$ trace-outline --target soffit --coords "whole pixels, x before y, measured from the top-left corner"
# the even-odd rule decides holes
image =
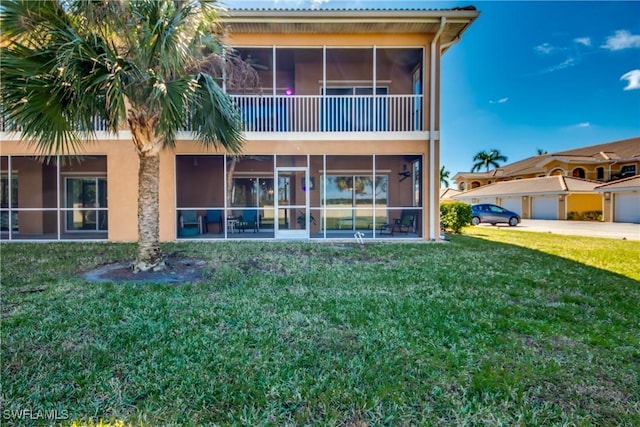
[[[454,40],[463,33],[480,13],[474,10],[446,10],[440,11],[394,10],[266,10],[250,9],[252,10],[229,10],[227,16],[222,16],[222,21],[229,26],[232,33],[328,33],[332,34],[351,33],[390,33],[394,34],[407,33],[433,34],[437,32],[440,26],[441,17],[446,17],[446,24],[441,36],[441,43],[447,43]]]

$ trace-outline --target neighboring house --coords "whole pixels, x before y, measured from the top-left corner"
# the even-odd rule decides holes
[[[576,178],[561,176],[549,176],[551,177],[532,178],[498,182],[461,193],[453,197],[453,199],[470,203],[493,203],[520,214],[523,219],[567,219],[571,212],[581,213],[596,211],[602,211],[602,197],[595,190],[599,183]]]
[[[408,211],[416,214],[414,222],[399,237],[439,240],[440,68],[441,55],[458,40],[479,14],[473,7],[440,10],[298,10],[254,9],[232,10],[223,18],[230,31],[227,41],[244,60],[252,64],[260,76],[260,87],[229,91],[239,108],[244,121],[245,150],[239,158],[197,144],[188,130],[177,135],[175,150],[162,152],[160,166],[160,240],[167,241],[188,237],[217,239],[232,238],[352,238],[357,231],[370,238],[387,237],[388,225]],[[19,134],[0,131],[0,159],[2,240],[93,240],[128,241],[137,240],[137,156],[128,130],[108,135],[97,122],[98,141],[83,148],[84,162],[78,163],[58,156],[48,163],[40,163],[32,146],[19,142]]]
[[[441,188],[440,191],[440,203],[447,203],[456,201],[452,198],[454,196],[462,193],[461,191],[447,187],[448,188]]]
[[[491,171],[478,173],[464,172],[457,173],[453,178],[460,190],[465,191],[501,181],[560,175],[586,179],[601,182],[606,182],[640,174],[640,137],[633,138],[553,153],[535,156],[497,168]]]
[[[603,215],[605,221],[640,223],[640,175],[627,178],[597,186],[595,191],[603,195]]]

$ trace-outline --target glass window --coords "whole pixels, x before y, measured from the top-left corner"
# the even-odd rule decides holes
[[[102,211],[97,208],[107,208],[107,202],[106,191],[107,185],[106,178],[100,177],[74,178],[66,178],[66,190],[65,194],[66,202],[66,231],[76,231],[80,230],[89,231],[103,231],[107,229],[107,214],[106,209]]]

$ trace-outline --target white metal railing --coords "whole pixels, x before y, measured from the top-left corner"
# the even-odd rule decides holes
[[[298,95],[280,95],[270,96],[248,95],[230,95],[239,108],[244,124],[244,130],[248,132],[399,132],[424,130],[423,115],[423,95],[350,95],[346,96]]]
[[[22,130],[20,127],[15,125],[15,123],[8,120],[3,116],[0,116],[0,132],[18,132]],[[106,121],[104,119],[97,117],[93,117],[91,123],[92,127],[94,131],[107,131]]]
[[[241,114],[246,132],[403,132],[424,130],[423,109],[423,95],[359,95],[337,96],[307,95],[231,95]],[[19,131],[19,129],[0,116],[0,131]],[[92,128],[96,131],[106,131],[106,124],[104,120],[95,117]],[[190,119],[181,130],[192,130]]]

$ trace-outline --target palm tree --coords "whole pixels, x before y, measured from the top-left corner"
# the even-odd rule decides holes
[[[540,148],[537,148],[537,155],[541,155],[548,154],[548,151]]]
[[[474,156],[473,161],[475,162],[470,172],[480,171],[485,166],[487,173],[491,167],[496,168],[500,166],[500,162],[507,162],[507,157],[501,154],[499,150],[495,149],[491,149],[489,152],[483,151],[479,152]]]
[[[109,131],[117,132],[127,120],[139,161],[138,204],[138,243],[134,271],[162,269],[164,265],[159,244],[159,162],[161,150],[175,146],[175,133],[189,122],[196,138],[206,146],[223,147],[233,154],[242,148],[241,119],[232,101],[209,71],[216,58],[222,58],[222,45],[214,33],[217,16],[215,0],[46,1],[4,0],[0,20],[6,43],[2,50],[0,68],[3,115],[22,129],[22,137],[35,145],[43,158],[56,154],[75,156],[80,145],[95,139],[92,123],[95,118],[104,120]]]
[[[440,171],[440,182],[441,186],[448,188],[449,186],[450,171],[445,170],[445,166],[441,166]]]

